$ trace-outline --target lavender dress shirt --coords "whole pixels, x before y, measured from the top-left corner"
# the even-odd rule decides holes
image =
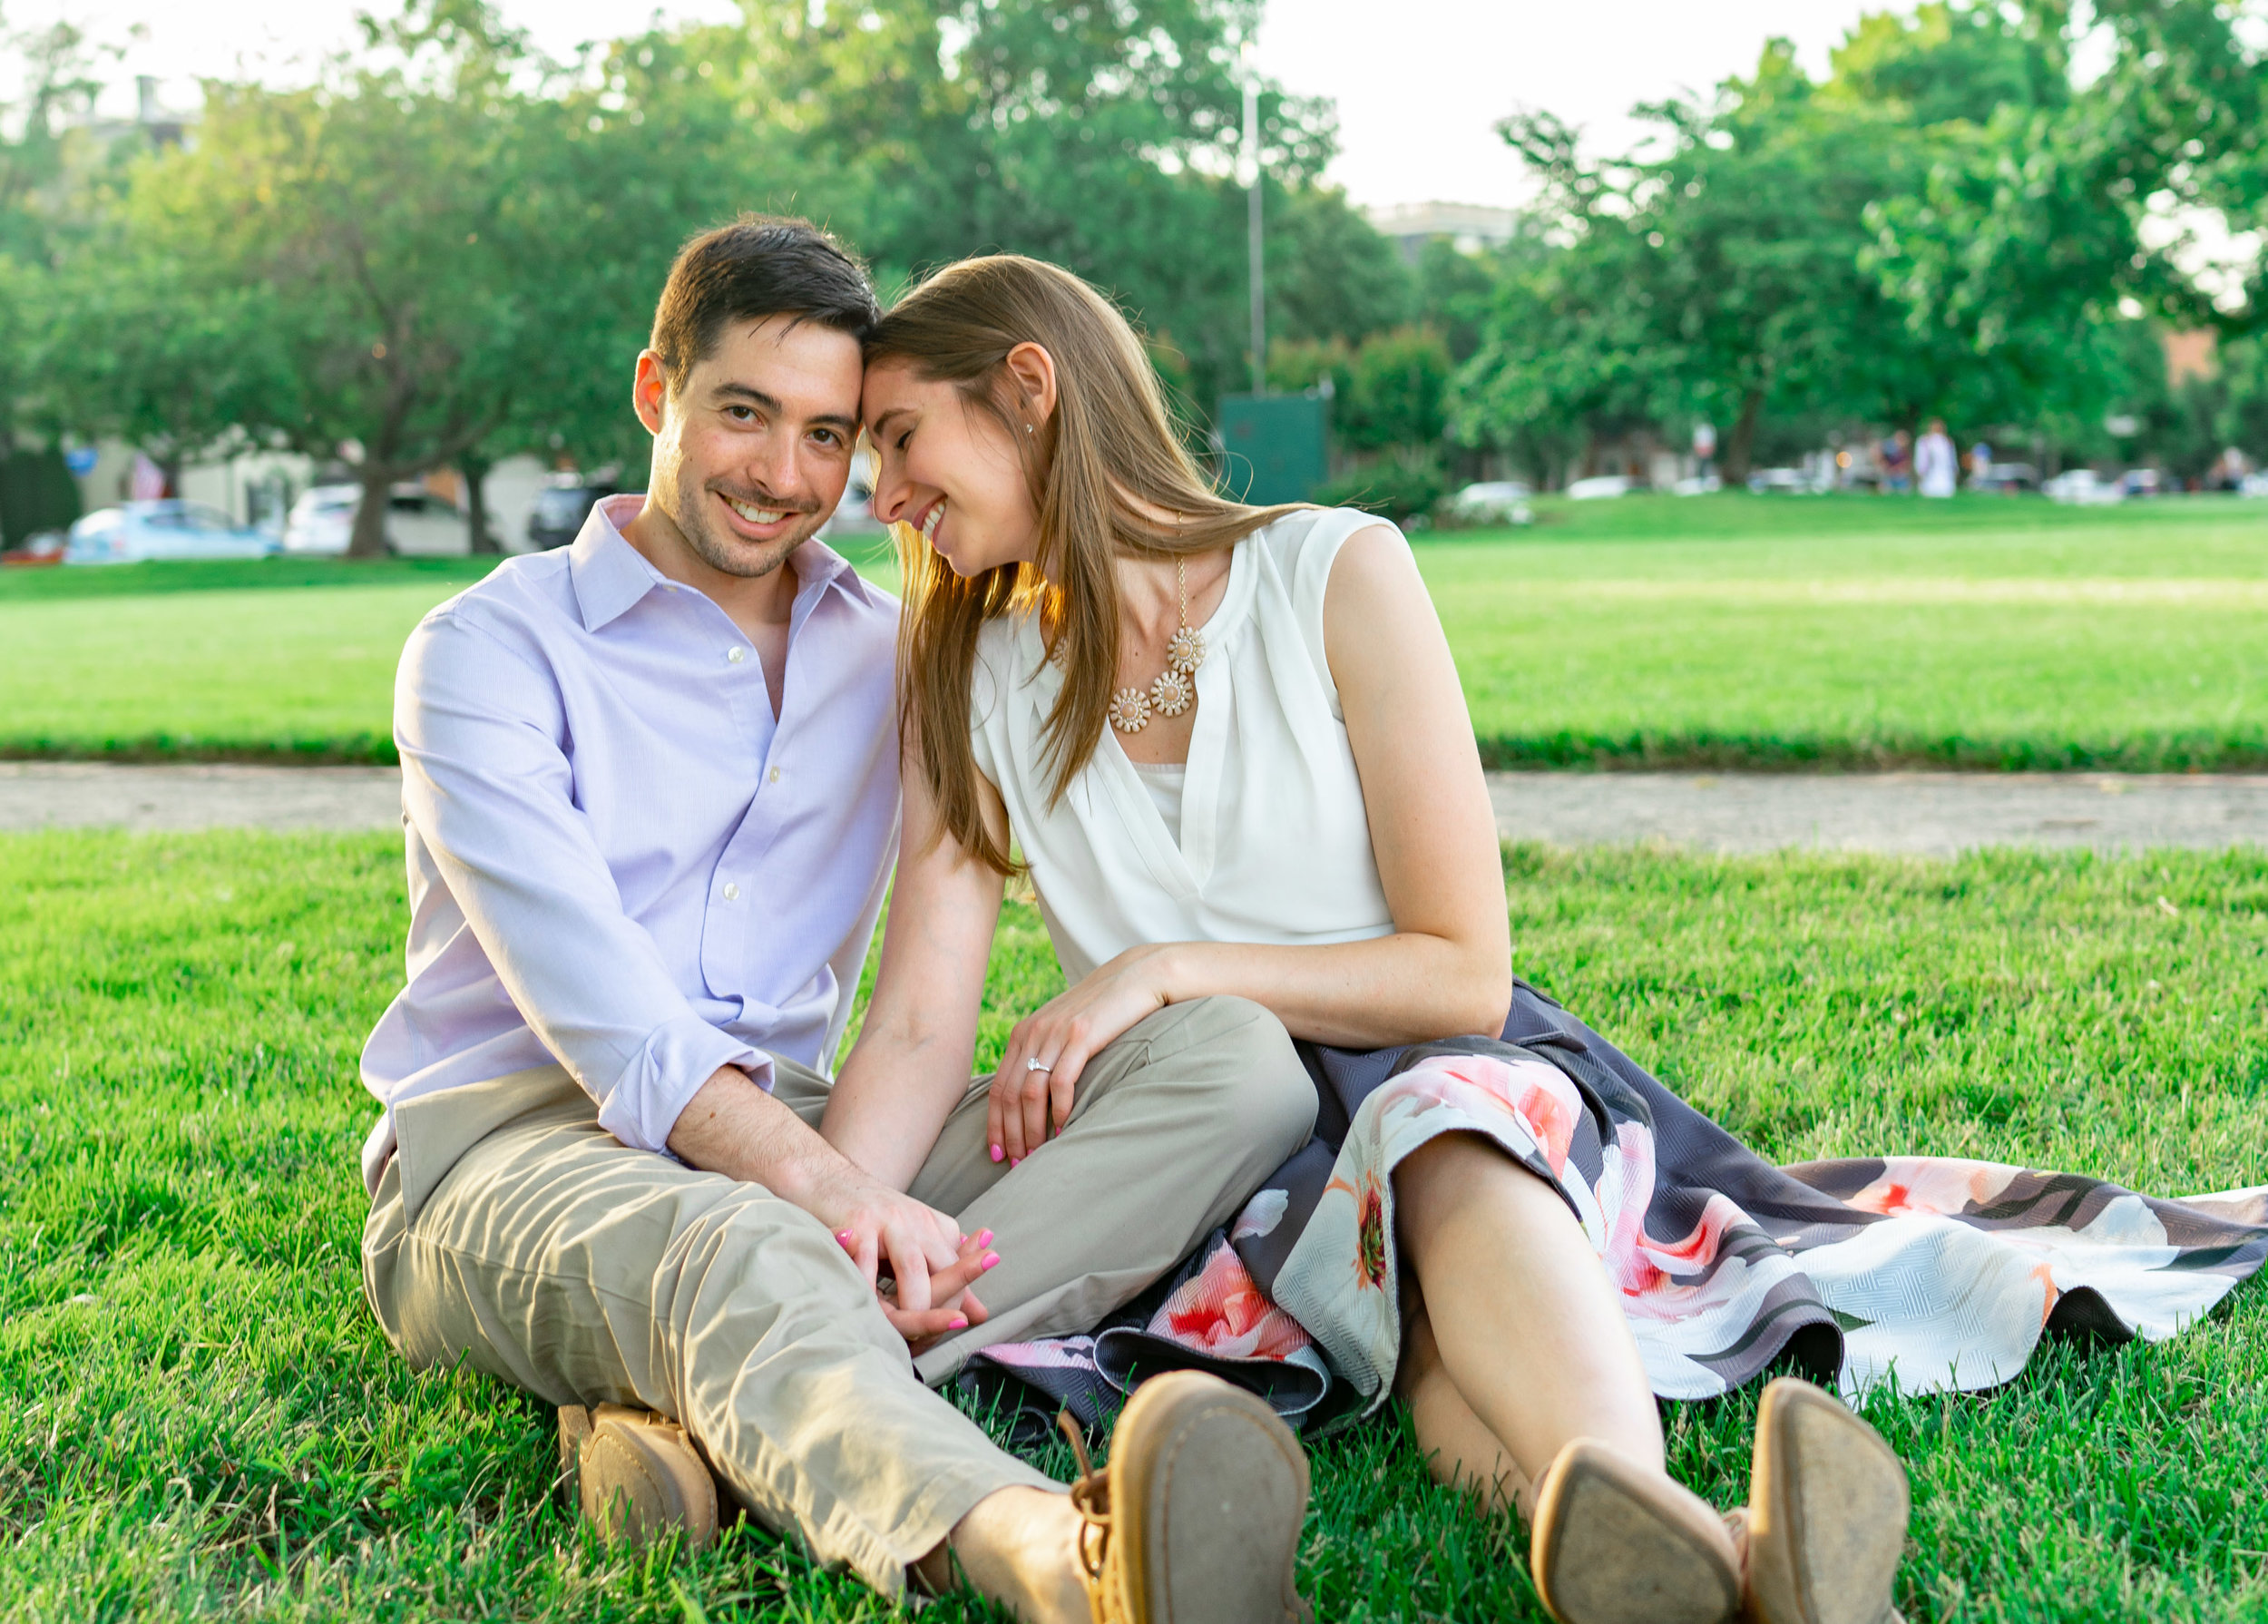
[[[760,659],[722,609],[698,590],[670,582],[620,534],[642,498],[624,495],[599,504],[570,549],[513,560],[429,614],[409,639],[397,674],[394,726],[402,765],[410,914],[406,984],[383,1014],[361,1054],[363,1082],[386,1110],[364,1144],[364,1173],[373,1192],[396,1144],[392,1107],[404,1100],[557,1061],[594,1098],[602,1125],[628,1146],[659,1151],[689,1099],[720,1065],[740,1064],[768,1087],[771,1052],[825,1071],[839,1041],[895,855],[900,809],[893,675],[898,604],[816,540],[799,548],[783,703],[776,722]]]

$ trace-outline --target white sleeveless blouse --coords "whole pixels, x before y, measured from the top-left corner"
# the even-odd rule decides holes
[[[1066,973],[1075,981],[1131,946],[1178,941],[1320,944],[1378,937],[1393,930],[1372,847],[1362,789],[1324,644],[1324,598],[1333,561],[1351,533],[1385,522],[1355,510],[1295,513],[1250,534],[1235,546],[1225,598],[1202,630],[1208,651],[1195,676],[1198,703],[1181,793],[1178,838],[1110,728],[1061,800],[1048,806],[1043,725],[1062,676],[1045,658],[1035,615],[1001,617],[981,633],[973,679],[972,725],[976,764],[1002,797],[1012,835],[1031,868],[1043,918]]]

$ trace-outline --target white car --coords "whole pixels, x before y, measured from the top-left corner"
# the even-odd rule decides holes
[[[413,483],[396,486],[389,494],[386,520],[387,551],[417,556],[466,552],[466,524],[452,504]],[[283,551],[298,554],[340,555],[347,552],[362,494],[359,484],[341,484],[312,486],[296,501],[286,521]]]
[[[1454,494],[1448,501],[1449,509],[1460,519],[1474,524],[1496,523],[1522,524],[1532,523],[1532,513],[1526,500],[1534,494],[1530,486],[1520,481],[1492,481],[1470,484]]]
[[[239,525],[224,511],[208,504],[174,499],[132,501],[86,514],[72,525],[63,561],[71,565],[123,563],[157,560],[197,560],[268,557],[278,550],[273,536]]]
[[[1627,495],[1633,487],[1633,482],[1627,477],[1619,475],[1602,475],[1576,480],[1566,486],[1565,494],[1569,499],[1577,501],[1618,498]]]
[[[2110,504],[2124,501],[2126,494],[2123,481],[2116,479],[2106,480],[2089,467],[2068,470],[2046,481],[2040,487],[2043,494],[2054,502],[2080,505]]]

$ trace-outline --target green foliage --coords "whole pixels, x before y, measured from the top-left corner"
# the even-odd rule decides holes
[[[1453,488],[1438,448],[1400,445],[1384,455],[1334,478],[1315,492],[1312,499],[1321,505],[1357,507],[1403,523],[1429,514]]]
[[[65,528],[81,514],[79,490],[60,453],[51,448],[40,450],[14,449],[0,444],[0,545],[17,546],[42,531]]]
[[[1579,154],[1574,132],[1544,112],[1520,113],[1499,127],[1546,185],[1540,217],[1566,245],[1519,244],[1456,391],[1458,431],[1470,441],[1513,445],[1522,432],[1564,442],[1609,435],[1638,424],[1703,417],[1719,424],[1725,475],[1745,477],[1765,417],[1800,415],[1910,424],[1929,411],[1995,421],[2031,413],[2055,381],[2037,377],[2034,352],[1997,357],[1961,334],[1921,322],[1874,269],[1872,207],[1921,188],[1944,146],[1963,138],[1965,113],[2055,76],[2043,46],[1995,12],[1933,9],[1909,24],[1882,17],[1864,24],[1838,56],[1836,75],[1817,85],[1803,73],[1787,41],[1770,42],[1751,75],[1728,81],[1707,101],[1676,100],[1641,110],[1661,127],[1657,145],[1598,163]]]
[[[610,1553],[582,1532],[556,1494],[549,1408],[471,1370],[411,1371],[387,1349],[362,1299],[357,1260],[366,1203],[353,1157],[374,1107],[356,1083],[357,1047],[400,977],[400,843],[385,836],[53,834],[0,839],[0,1593],[23,1618],[576,1619],[597,1624],[853,1624],[904,1615],[777,1537],[744,1527],[707,1552]],[[1520,847],[1506,855],[1517,964],[1772,1159],[1909,1152],[1991,1157],[2107,1177],[2156,1193],[2224,1188],[2258,1179],[2258,1125],[2268,1102],[2268,873],[2257,854],[2155,854],[2119,860],[1992,852],[1946,863],[1822,856],[1731,859]],[[2258,1281],[2174,1342],[2107,1350],[2049,1344],[2019,1381],[1989,1394],[1867,1403],[1914,1482],[1916,1521],[1896,1600],[1914,1623],[2250,1619],[2262,1597],[2255,1551],[2268,1547],[2268,1301]],[[1460,1618],[1541,1622],[1519,1531],[1432,1484],[1399,1411],[1318,1445],[1300,1577],[1321,1618],[1357,1624]],[[1672,1470],[1720,1507],[1745,1498],[1753,1398],[1667,1412]],[[1005,907],[982,1018],[992,1042],[1060,983],[1032,905]],[[1005,1619],[962,1591],[924,1615],[951,1624]]]

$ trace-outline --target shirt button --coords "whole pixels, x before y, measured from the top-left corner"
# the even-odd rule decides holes
[[[728,902],[737,901],[739,895],[739,889],[736,883],[727,882],[722,888],[722,895],[725,900]]]
[[[747,651],[743,647],[736,646],[728,650],[727,657],[731,663],[741,663],[745,659]]]
[[[777,783],[781,778],[781,769],[777,765],[769,768],[767,775],[767,782]]]

